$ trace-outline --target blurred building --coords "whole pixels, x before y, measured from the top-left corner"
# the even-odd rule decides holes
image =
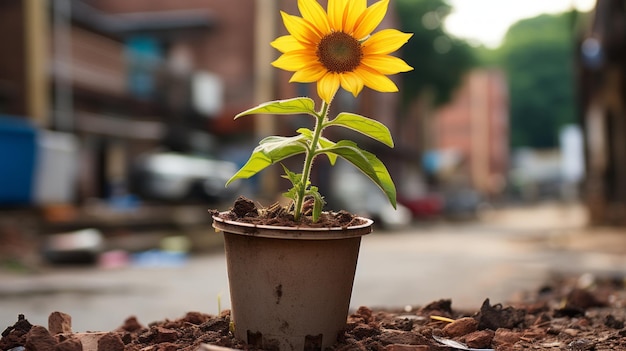
[[[0,2],[0,21],[3,52],[12,52],[0,58],[0,114],[16,116],[30,121],[37,129],[54,132],[71,140],[76,144],[75,160],[77,175],[75,199],[108,198],[117,184],[126,182],[133,162],[142,153],[160,148],[181,152],[209,152],[216,142],[214,134],[233,132],[230,122],[234,112],[250,106],[253,102],[254,16],[254,4],[244,0],[238,2],[206,1],[139,1],[59,0],[51,1],[29,0],[9,0]],[[237,130],[252,130],[252,125],[244,122],[236,126]]]
[[[581,113],[581,125],[584,131],[586,162],[586,177],[584,189],[584,196],[589,208],[591,223],[596,224],[609,224],[626,225],[626,2],[619,0],[598,0],[590,22],[581,35],[578,56],[580,109]]]
[[[495,69],[476,69],[467,74],[451,102],[436,111],[433,116],[429,149],[424,158],[425,169],[435,177],[441,186],[462,187],[472,188],[487,196],[499,195],[504,189],[509,163],[509,145],[508,94],[504,73]]]

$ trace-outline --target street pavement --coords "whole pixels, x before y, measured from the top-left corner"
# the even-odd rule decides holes
[[[548,204],[492,210],[485,213],[477,221],[417,223],[408,228],[392,230],[378,230],[363,238],[354,286],[351,309],[364,305],[373,308],[402,308],[409,305],[417,307],[442,298],[451,299],[453,308],[477,310],[486,297],[493,303],[505,303],[537,289],[556,273],[605,275],[626,274],[626,231],[612,228],[588,228],[585,209],[577,204]],[[190,310],[213,314],[230,307],[224,252],[219,250],[191,256],[187,261],[159,267],[131,265],[114,269],[104,269],[96,267],[49,267],[36,274],[20,274],[0,271],[0,324],[12,325],[22,313],[33,324],[47,325],[48,315],[55,310],[71,314],[75,331],[103,331],[115,329],[129,316],[136,316],[143,325],[158,320],[179,318]],[[214,235],[211,228],[206,228],[207,235]]]

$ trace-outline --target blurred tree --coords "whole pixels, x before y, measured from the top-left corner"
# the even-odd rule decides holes
[[[558,132],[561,126],[575,121],[574,73],[575,39],[574,24],[578,15],[576,10],[558,15],[544,15],[520,21],[511,26],[504,39],[502,46],[491,56],[481,55],[491,62],[500,62],[507,74],[510,92],[511,147],[525,146],[539,148],[549,148],[558,146]]]
[[[443,30],[443,21],[450,12],[451,8],[445,0],[399,0],[395,3],[402,31],[415,34],[402,49],[402,58],[415,69],[403,75],[403,83],[402,92],[405,105],[420,97],[426,90],[433,95],[433,103],[437,106],[449,101],[454,90],[460,82],[463,74],[474,65],[475,61],[471,47],[466,42],[450,36]]]

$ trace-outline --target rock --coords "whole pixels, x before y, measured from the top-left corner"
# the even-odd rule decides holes
[[[80,340],[76,338],[72,337],[70,338],[65,340],[58,343],[54,350],[55,351],[84,351],[83,346]]]
[[[63,340],[70,339],[74,338],[79,340],[82,345],[82,351],[98,351],[98,342],[102,336],[106,335],[108,332],[84,332],[82,333],[62,334],[56,335]]]
[[[254,214],[254,215],[258,216],[258,210],[256,206],[253,201],[246,198],[241,195],[235,202],[233,207],[232,212],[236,214],[237,218],[242,218],[248,215]]]
[[[480,331],[476,331],[469,334],[464,337],[464,342],[468,347],[473,348],[488,348],[490,347],[495,334],[495,332],[490,330],[484,330]]]
[[[580,309],[584,311],[585,310],[592,307],[602,307],[606,305],[606,304],[600,301],[590,292],[586,290],[575,288],[568,294],[567,299],[566,307]]]
[[[210,316],[197,312],[188,312],[183,318],[184,321],[195,325],[200,325],[209,320]]]
[[[26,336],[32,327],[28,320],[25,318],[23,314],[18,314],[18,321],[13,325],[6,328],[2,333],[2,338],[0,338],[0,350],[9,349],[19,346],[24,345],[26,341]]]
[[[500,328],[497,329],[493,338],[492,343],[496,347],[496,351],[501,349],[497,347],[501,347],[503,348],[508,345],[511,346],[518,342],[522,336],[522,334],[508,329]]]
[[[352,330],[352,334],[360,339],[371,337],[380,333],[380,331],[374,326],[370,324],[359,324]]]
[[[419,311],[423,314],[434,315],[438,315],[446,317],[450,317],[452,313],[452,299],[442,299],[433,302],[423,307]]]
[[[135,316],[131,316],[124,321],[124,323],[118,330],[122,331],[133,332],[145,328],[138,321],[136,317]]]
[[[32,328],[32,324],[27,320],[23,314],[19,314],[18,317],[18,321],[13,325],[5,329],[2,333],[3,337],[14,331],[18,332],[20,334],[26,334]]]
[[[516,309],[510,306],[503,309],[502,304],[490,305],[490,300],[486,299],[483,303],[477,317],[479,322],[478,329],[481,330],[487,329],[496,330],[500,328],[512,329],[525,320],[525,310]]]
[[[174,341],[178,339],[178,334],[176,330],[174,330],[162,327],[156,327],[152,330],[155,335],[155,341],[160,343],[161,342],[169,342]]]
[[[361,318],[363,322],[368,323],[369,323],[373,321],[372,310],[369,308],[365,306],[360,306],[355,313],[354,316],[357,317],[357,316]]]
[[[477,330],[478,325],[478,321],[473,318],[469,317],[464,317],[466,318],[461,318],[453,322],[446,325],[442,330],[443,334],[448,337],[452,338],[465,335],[473,332]]]
[[[26,337],[26,342],[25,346],[27,350],[32,351],[49,351],[54,349],[58,343],[56,339],[51,335],[45,327],[41,326],[33,326],[27,334]]]
[[[101,337],[98,341],[97,345],[97,351],[124,351],[124,344],[120,337],[117,333],[107,333]]]
[[[68,333],[72,333],[71,322],[71,316],[67,314],[58,311],[50,314],[48,321],[48,330],[50,334],[54,335]]]

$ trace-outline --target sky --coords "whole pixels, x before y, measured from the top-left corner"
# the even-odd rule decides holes
[[[453,6],[453,11],[446,19],[444,24],[447,32],[456,37],[494,48],[498,47],[510,26],[521,19],[534,17],[543,13],[559,13],[569,10],[574,7],[580,11],[590,11],[595,5],[596,0],[448,0],[449,4]]]

